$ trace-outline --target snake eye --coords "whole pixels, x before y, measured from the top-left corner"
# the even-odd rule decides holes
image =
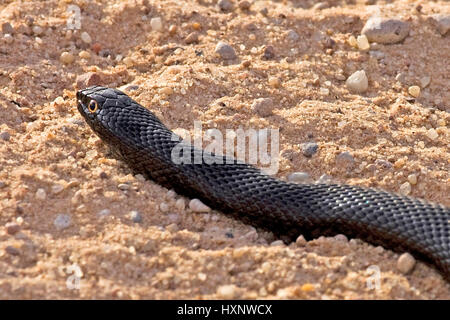
[[[96,112],[98,108],[98,104],[97,101],[93,100],[92,99],[89,103],[88,108],[91,113],[92,113]]]

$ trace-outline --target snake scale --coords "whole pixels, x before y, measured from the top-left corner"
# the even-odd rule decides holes
[[[182,149],[192,159],[199,155],[220,161],[203,161],[200,165],[193,162],[177,164],[171,158],[173,148],[182,140],[173,138],[174,134],[151,112],[117,89],[94,86],[76,92],[78,110],[95,133],[117,154],[122,158],[135,173],[140,173],[160,184],[188,197],[198,198],[211,207],[231,215],[257,227],[263,228],[284,239],[294,239],[302,233],[308,240],[322,235],[329,236],[341,233],[396,251],[408,251],[423,260],[434,264],[448,281],[450,274],[450,208],[379,190],[348,185],[328,184],[298,184],[285,182],[264,174],[258,169],[239,160],[227,161],[221,156],[209,153],[190,145]]]

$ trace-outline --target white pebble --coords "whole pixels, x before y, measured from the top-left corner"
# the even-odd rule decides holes
[[[417,175],[415,174],[410,174],[409,176],[408,174],[408,179],[409,183],[413,185],[417,184]]]
[[[130,186],[127,184],[119,184],[118,187],[118,189],[125,191],[125,190],[129,190]]]
[[[102,209],[102,210],[98,212],[98,216],[109,216],[111,213],[112,212],[108,209]]]
[[[370,42],[375,42],[385,44],[396,43],[402,41],[409,33],[409,24],[400,20],[390,18],[372,17],[366,23],[360,34],[364,34]]]
[[[133,222],[138,223],[142,222],[142,215],[137,211],[134,210],[130,212],[130,217]]]
[[[162,21],[160,17],[155,17],[150,20],[150,25],[151,23],[152,30],[157,31],[161,31],[163,28]]]
[[[53,194],[57,194],[61,193],[64,189],[64,186],[60,184],[56,184],[51,187],[51,191]]]
[[[414,257],[411,254],[407,253],[403,253],[398,259],[397,264],[397,268],[401,273],[406,274],[410,273],[413,269],[416,263],[416,261]]]
[[[185,205],[185,200],[181,198],[179,199],[177,199],[175,205],[176,208],[181,211],[185,210],[186,204]]]
[[[159,208],[161,212],[167,212],[169,211],[169,207],[167,203],[163,202],[161,204],[160,202]]]
[[[54,221],[54,224],[57,229],[60,230],[68,228],[71,224],[71,216],[68,214],[58,214]]]
[[[35,195],[38,200],[45,200],[46,198],[46,193],[44,189],[40,188],[37,190]]]
[[[405,195],[405,196],[410,194],[412,187],[411,189],[411,184],[408,182],[406,182],[402,184],[399,189],[399,193],[403,195]]]
[[[4,39],[7,44],[11,44],[13,42],[13,38],[11,34],[5,34],[4,37]]]
[[[236,289],[237,289],[235,285],[223,285],[217,288],[217,294],[220,298],[225,299],[233,299],[236,295]]]
[[[359,49],[365,51],[370,49],[370,45],[368,40],[366,36],[365,35],[361,35],[357,37],[357,45]]]
[[[270,246],[284,246],[284,242],[281,240],[278,240],[274,241],[271,243],[270,242]]]
[[[82,32],[81,35],[81,39],[84,43],[89,44],[92,42],[92,39],[90,35],[86,32]]]
[[[32,29],[33,33],[38,36],[42,34],[43,33],[43,29],[39,26],[33,26]]]
[[[192,199],[189,203],[189,208],[194,212],[210,212],[211,210],[209,207],[204,204],[198,199]]]
[[[296,245],[299,246],[304,246],[308,243],[307,242],[303,235],[301,235],[297,237],[296,241]]]
[[[359,70],[354,73],[348,78],[346,82],[347,88],[351,91],[355,93],[361,93],[365,92],[368,88],[368,79],[364,70]]]
[[[304,172],[293,172],[295,173],[291,173],[287,178],[288,181],[298,183],[305,183],[309,181],[310,179],[310,177],[308,173]]]
[[[428,130],[426,134],[429,139],[434,140],[439,136],[437,132],[434,128],[432,128]]]

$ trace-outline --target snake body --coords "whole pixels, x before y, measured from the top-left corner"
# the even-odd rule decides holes
[[[373,244],[397,251],[407,251],[426,261],[433,263],[448,280],[450,273],[450,209],[441,205],[373,189],[355,186],[332,184],[298,184],[285,182],[263,174],[259,169],[237,160],[230,161],[222,156],[211,154],[187,144],[182,150],[191,160],[200,155],[202,159],[217,160],[177,164],[172,159],[172,151],[181,141],[151,112],[117,89],[94,86],[77,92],[77,102],[78,110],[95,133],[121,157],[135,173],[141,173],[163,186],[174,189],[177,193],[193,198],[198,198],[211,207],[229,214],[255,226],[270,230],[281,238],[294,239],[302,233],[307,239],[324,235],[329,236],[339,234],[361,239]]]

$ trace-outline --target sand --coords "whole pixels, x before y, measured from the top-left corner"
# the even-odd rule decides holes
[[[171,129],[193,131],[193,120],[202,121],[204,129],[280,128],[280,159],[277,177],[283,179],[295,171],[307,172],[313,181],[327,173],[335,182],[374,187],[450,205],[449,100],[450,48],[449,34],[441,35],[431,17],[436,14],[450,15],[450,4],[445,1],[329,1],[315,9],[313,1],[251,1],[248,10],[234,2],[234,8],[223,13],[214,1],[114,1],[3,1],[0,5],[0,23],[4,25],[0,45],[0,299],[106,299],[217,299],[450,299],[450,286],[434,267],[417,260],[413,270],[404,274],[396,267],[401,254],[342,236],[281,244],[271,233],[254,228],[217,212],[195,213],[186,206],[189,200],[131,173],[90,130],[76,109],[76,89],[91,82],[121,89],[152,111]],[[409,36],[397,44],[372,44],[368,52],[349,45],[350,36],[358,37],[367,19],[375,13],[398,18],[410,25]],[[369,80],[367,92],[357,94],[349,91],[344,81],[357,70],[364,70]],[[250,107],[258,98],[271,98],[274,103],[269,115],[255,113]],[[236,58],[228,61],[213,52],[221,40],[235,49]],[[70,4],[80,8],[80,30],[67,29],[75,10]],[[300,144],[313,141],[319,148],[310,158],[303,155]],[[341,163],[336,156],[348,151],[351,160]],[[407,88],[416,85],[422,90],[417,98]]]

